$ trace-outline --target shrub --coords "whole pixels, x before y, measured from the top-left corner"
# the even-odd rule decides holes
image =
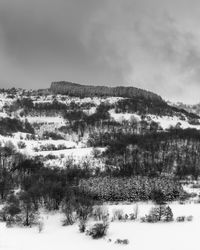
[[[62,135],[52,132],[45,131],[43,134],[44,137],[48,139],[51,138],[53,140],[63,140],[64,139]]]
[[[187,221],[191,222],[193,220],[193,216],[187,216],[186,219]]]
[[[93,215],[95,220],[103,220],[104,218],[109,216],[108,209],[104,206],[94,206],[93,208],[92,215]]]
[[[6,222],[6,227],[11,227],[16,224],[17,225],[22,225],[22,217],[19,215],[15,215],[17,216],[11,217],[12,216],[7,217]]]
[[[126,215],[125,213],[124,218],[125,221],[129,219],[129,215],[127,213]]]
[[[132,220],[136,220],[137,218],[135,214],[134,213],[130,213],[132,214],[129,214],[129,219]]]
[[[87,233],[89,235],[94,239],[96,239],[104,237],[106,235],[108,228],[108,224],[102,223],[97,223],[93,225],[92,228],[91,227]]]
[[[63,150],[68,148],[64,145],[66,144],[60,144],[57,146],[57,150]]]
[[[122,220],[124,217],[124,213],[122,209],[114,209],[113,212],[113,220]]]
[[[39,220],[38,223],[38,232],[41,233],[43,231],[44,227],[44,222],[41,220]]]
[[[71,200],[66,201],[63,205],[62,207],[62,211],[65,215],[65,219],[63,221],[62,225],[65,226],[72,225],[74,224],[76,220],[76,216],[74,211],[74,207],[73,200],[69,199]]]
[[[19,149],[23,149],[26,148],[26,144],[22,141],[19,141],[18,144],[17,144]]]
[[[189,193],[189,197],[192,198],[193,198],[197,197],[197,193],[191,192],[193,193]]]
[[[177,222],[184,222],[186,219],[186,217],[184,216],[178,216],[176,219]]]
[[[53,160],[57,158],[58,157],[52,154],[49,154],[45,156],[45,159],[48,160]]]
[[[147,222],[146,217],[146,215],[142,217],[141,216],[140,220],[142,223]]]
[[[86,225],[87,221],[82,219],[79,221],[79,230],[81,233],[85,232],[86,228]]]
[[[146,216],[141,218],[141,222],[145,222],[152,223],[158,222],[158,220],[157,216],[153,215],[144,215]]]
[[[128,239],[120,240],[122,239],[118,239],[115,241],[115,245],[116,244],[128,245],[129,244],[129,240]]]

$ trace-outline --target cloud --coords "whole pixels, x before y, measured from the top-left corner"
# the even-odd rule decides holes
[[[190,102],[190,101],[199,100],[199,95],[197,91],[200,87],[199,83],[200,79],[199,69],[200,49],[198,45],[199,39],[195,34],[180,27],[180,23],[165,10],[155,13],[155,5],[144,5],[145,1],[131,1],[118,1],[118,6],[114,6],[114,0],[107,11],[100,14],[93,24],[93,29],[100,32],[98,37],[104,38],[103,44],[106,44],[107,48],[112,48],[113,53],[102,53],[107,59],[112,64],[120,70],[124,80],[124,83],[128,83],[160,93],[163,97]],[[97,25],[101,24],[100,29]],[[102,27],[102,22],[105,25]],[[92,32],[89,34],[92,36]]]
[[[51,81],[60,80],[68,80],[92,84],[119,85],[131,85],[155,91],[168,99],[190,102],[199,101],[200,79],[200,49],[199,45],[200,35],[198,30],[199,18],[197,9],[200,5],[198,1],[180,0],[169,1],[159,0],[83,0],[59,0],[55,1],[51,0],[0,0],[0,54],[2,59],[0,63],[1,68],[0,72],[1,76],[0,84],[6,81],[10,81],[17,86],[28,87],[48,87]]]

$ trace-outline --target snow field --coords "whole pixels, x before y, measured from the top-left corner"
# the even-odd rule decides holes
[[[57,249],[62,250],[66,249],[77,250],[112,249],[124,249],[146,250],[150,249],[159,250],[190,250],[188,249],[199,250],[199,239],[200,217],[200,205],[194,204],[179,205],[179,204],[174,203],[170,205],[175,216],[188,215],[193,215],[195,219],[191,222],[187,222],[179,223],[175,222],[167,223],[154,223],[154,224],[129,221],[127,222],[111,222],[105,239],[94,240],[90,237],[83,234],[79,233],[77,224],[70,226],[63,227],[62,224],[63,215],[60,213],[43,213],[44,229],[40,234],[37,227],[27,228],[22,228],[16,227],[10,228],[6,228],[5,223],[0,223],[0,249],[5,250],[9,249],[10,250],[53,250]],[[133,212],[135,204],[125,205],[107,205],[110,211],[117,208],[122,208],[125,213]],[[152,203],[138,203],[139,207],[139,216],[143,216],[152,207]],[[118,239],[128,239],[130,244],[125,246],[114,244],[115,240]],[[107,241],[111,238],[111,242]]]

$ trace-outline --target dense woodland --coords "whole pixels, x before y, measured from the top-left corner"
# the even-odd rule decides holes
[[[184,130],[180,129],[172,129],[166,132],[154,133],[150,133],[142,135],[130,135],[118,134],[108,138],[104,137],[93,140],[96,146],[98,145],[105,146],[109,149],[104,154],[106,161],[107,171],[113,175],[120,176],[140,175],[155,176],[170,175],[176,178],[183,178],[189,175],[193,176],[194,178],[198,178],[200,171],[200,158],[199,154],[200,148],[200,135],[199,131],[192,129],[188,129]]]
[[[1,118],[0,121],[0,134],[3,135],[8,135],[12,133],[19,132],[29,133],[34,134],[34,129],[31,125],[26,119],[25,122],[20,121],[19,119],[6,117],[7,118]]]
[[[111,87],[86,85],[82,85],[75,83],[70,82],[66,82],[62,81],[64,82],[52,82],[50,90],[55,94],[63,94],[71,96],[86,97],[98,96],[99,97],[111,96],[124,97],[132,98],[139,97],[144,97],[147,99],[156,99],[160,101],[160,102],[164,102],[161,97],[149,91],[148,91],[133,87]]]

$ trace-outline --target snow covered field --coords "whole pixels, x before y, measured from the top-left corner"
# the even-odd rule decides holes
[[[52,214],[42,214],[44,222],[44,229],[40,234],[37,227],[29,228],[21,228],[15,227],[7,229],[4,223],[0,223],[0,249],[5,250],[53,250],[57,249],[62,250],[66,249],[73,250],[77,250],[82,249],[86,250],[103,249],[123,249],[148,250],[146,249],[163,250],[199,250],[200,207],[200,204],[188,204],[182,205],[174,203],[170,205],[174,214],[174,217],[184,215],[193,215],[194,217],[193,221],[180,223],[176,222],[166,223],[156,223],[152,224],[148,223],[142,223],[138,221],[118,222],[111,222],[109,227],[107,236],[103,239],[95,240],[84,234],[79,233],[77,223],[76,225],[63,227],[61,222],[63,218],[62,214],[58,213]],[[128,205],[109,205],[108,207],[110,212],[117,207],[118,208],[122,208],[127,213],[132,212],[134,208],[134,204]],[[139,216],[143,216],[152,207],[152,203],[139,203]],[[114,243],[117,238],[122,239],[129,239],[129,245],[119,245]],[[111,242],[107,241],[111,238]]]

